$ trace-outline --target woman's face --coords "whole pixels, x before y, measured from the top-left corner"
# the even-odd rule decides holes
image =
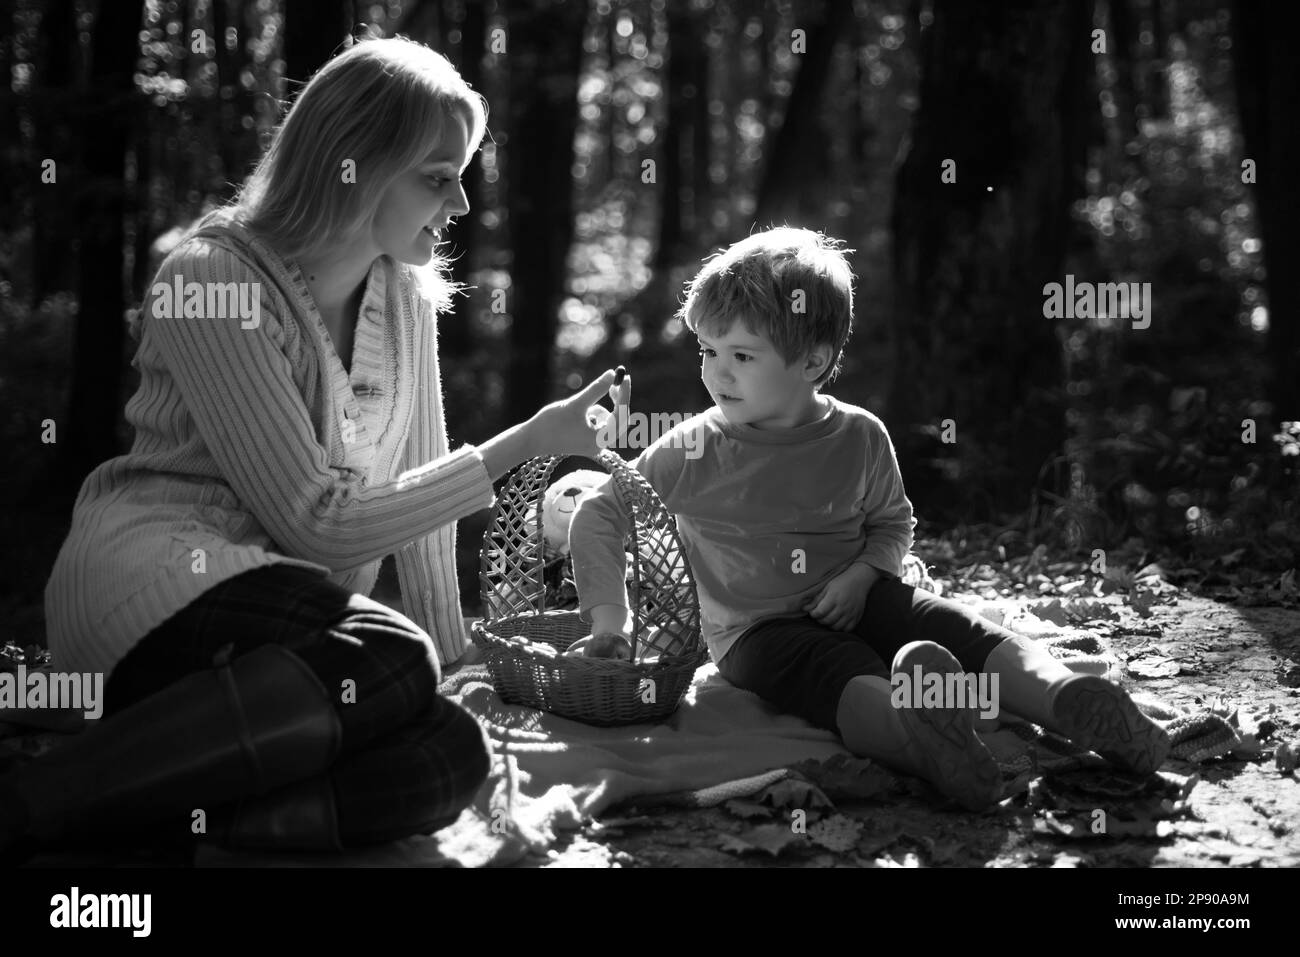
[[[451,217],[466,214],[470,209],[459,179],[469,162],[467,125],[463,119],[453,114],[446,118],[443,141],[420,165],[397,176],[384,193],[372,222],[372,236],[380,251],[398,261],[414,265],[424,265],[430,261],[435,245]]]

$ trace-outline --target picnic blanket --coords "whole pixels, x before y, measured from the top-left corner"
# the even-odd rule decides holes
[[[515,863],[530,854],[545,854],[560,832],[633,800],[640,809],[662,804],[703,807],[755,794],[794,774],[801,763],[842,761],[851,757],[837,735],[775,710],[756,695],[728,684],[711,662],[700,668],[678,711],[665,724],[598,728],[502,701],[492,688],[485,667],[470,667],[449,676],[440,690],[476,716],[491,742],[494,757],[491,775],[474,803],[455,824],[432,837],[440,851],[468,866]],[[1040,774],[1106,765],[1103,759],[1006,712],[995,719],[978,721],[976,728],[1002,768],[1007,798],[1022,791]],[[1142,708],[1170,728],[1176,756],[1201,760],[1230,751],[1237,735],[1222,717],[1203,712],[1192,716],[1145,696],[1134,696]],[[1111,675],[1119,666],[1094,637],[1074,636],[1046,642],[1074,670]],[[878,774],[894,774],[877,766]]]

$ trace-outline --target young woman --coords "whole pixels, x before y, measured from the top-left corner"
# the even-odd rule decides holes
[[[434,327],[453,290],[435,248],[443,229],[469,209],[459,179],[485,132],[485,105],[444,58],[418,43],[390,38],[359,43],[329,62],[306,85],[235,203],[202,219],[163,263],[143,308],[136,365],[142,384],[125,411],[136,432],[131,452],[100,465],[86,480],[45,594],[50,641],[59,670],[107,673],[105,717],[54,752],[0,778],[0,848],[80,832],[117,831],[144,819],[183,838],[199,832],[228,845],[336,849],[427,833],[455,820],[489,772],[486,740],[472,717],[436,693],[441,668],[468,648],[455,579],[455,521],[492,503],[493,480],[536,453],[595,454],[598,445],[584,413],[613,382],[613,372],[480,446],[448,452]],[[383,556],[395,553],[406,616],[368,598]]]

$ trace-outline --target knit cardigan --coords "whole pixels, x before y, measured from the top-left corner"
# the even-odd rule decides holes
[[[245,571],[277,563],[314,569],[345,589],[369,595],[385,554],[395,554],[405,614],[431,636],[441,662],[455,659],[467,648],[455,572],[455,521],[493,504],[493,486],[480,453],[470,445],[448,454],[433,312],[414,270],[381,255],[368,272],[350,372],[344,370],[300,270],[224,212],[213,214],[165,259],[141,311],[142,333],[133,363],[142,381],[124,411],[136,434],[130,452],[101,464],[87,477],[74,506],[72,523],[44,593],[48,636],[59,670],[110,672],[140,639],[213,586]],[[231,317],[219,291],[237,288],[255,308]],[[219,292],[188,310],[165,288]]]

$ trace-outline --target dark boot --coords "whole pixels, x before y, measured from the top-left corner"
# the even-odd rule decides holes
[[[0,779],[1,809],[12,808],[7,822],[0,823],[0,847],[29,835],[42,840],[53,839],[75,828],[108,828],[155,818],[171,819],[202,809],[210,814],[224,804],[321,774],[333,763],[341,747],[342,725],[329,694],[305,661],[283,647],[271,643],[230,661],[228,646],[217,655],[214,668],[192,674],[109,718],[103,719],[57,749]],[[15,798],[24,810],[14,812]]]

